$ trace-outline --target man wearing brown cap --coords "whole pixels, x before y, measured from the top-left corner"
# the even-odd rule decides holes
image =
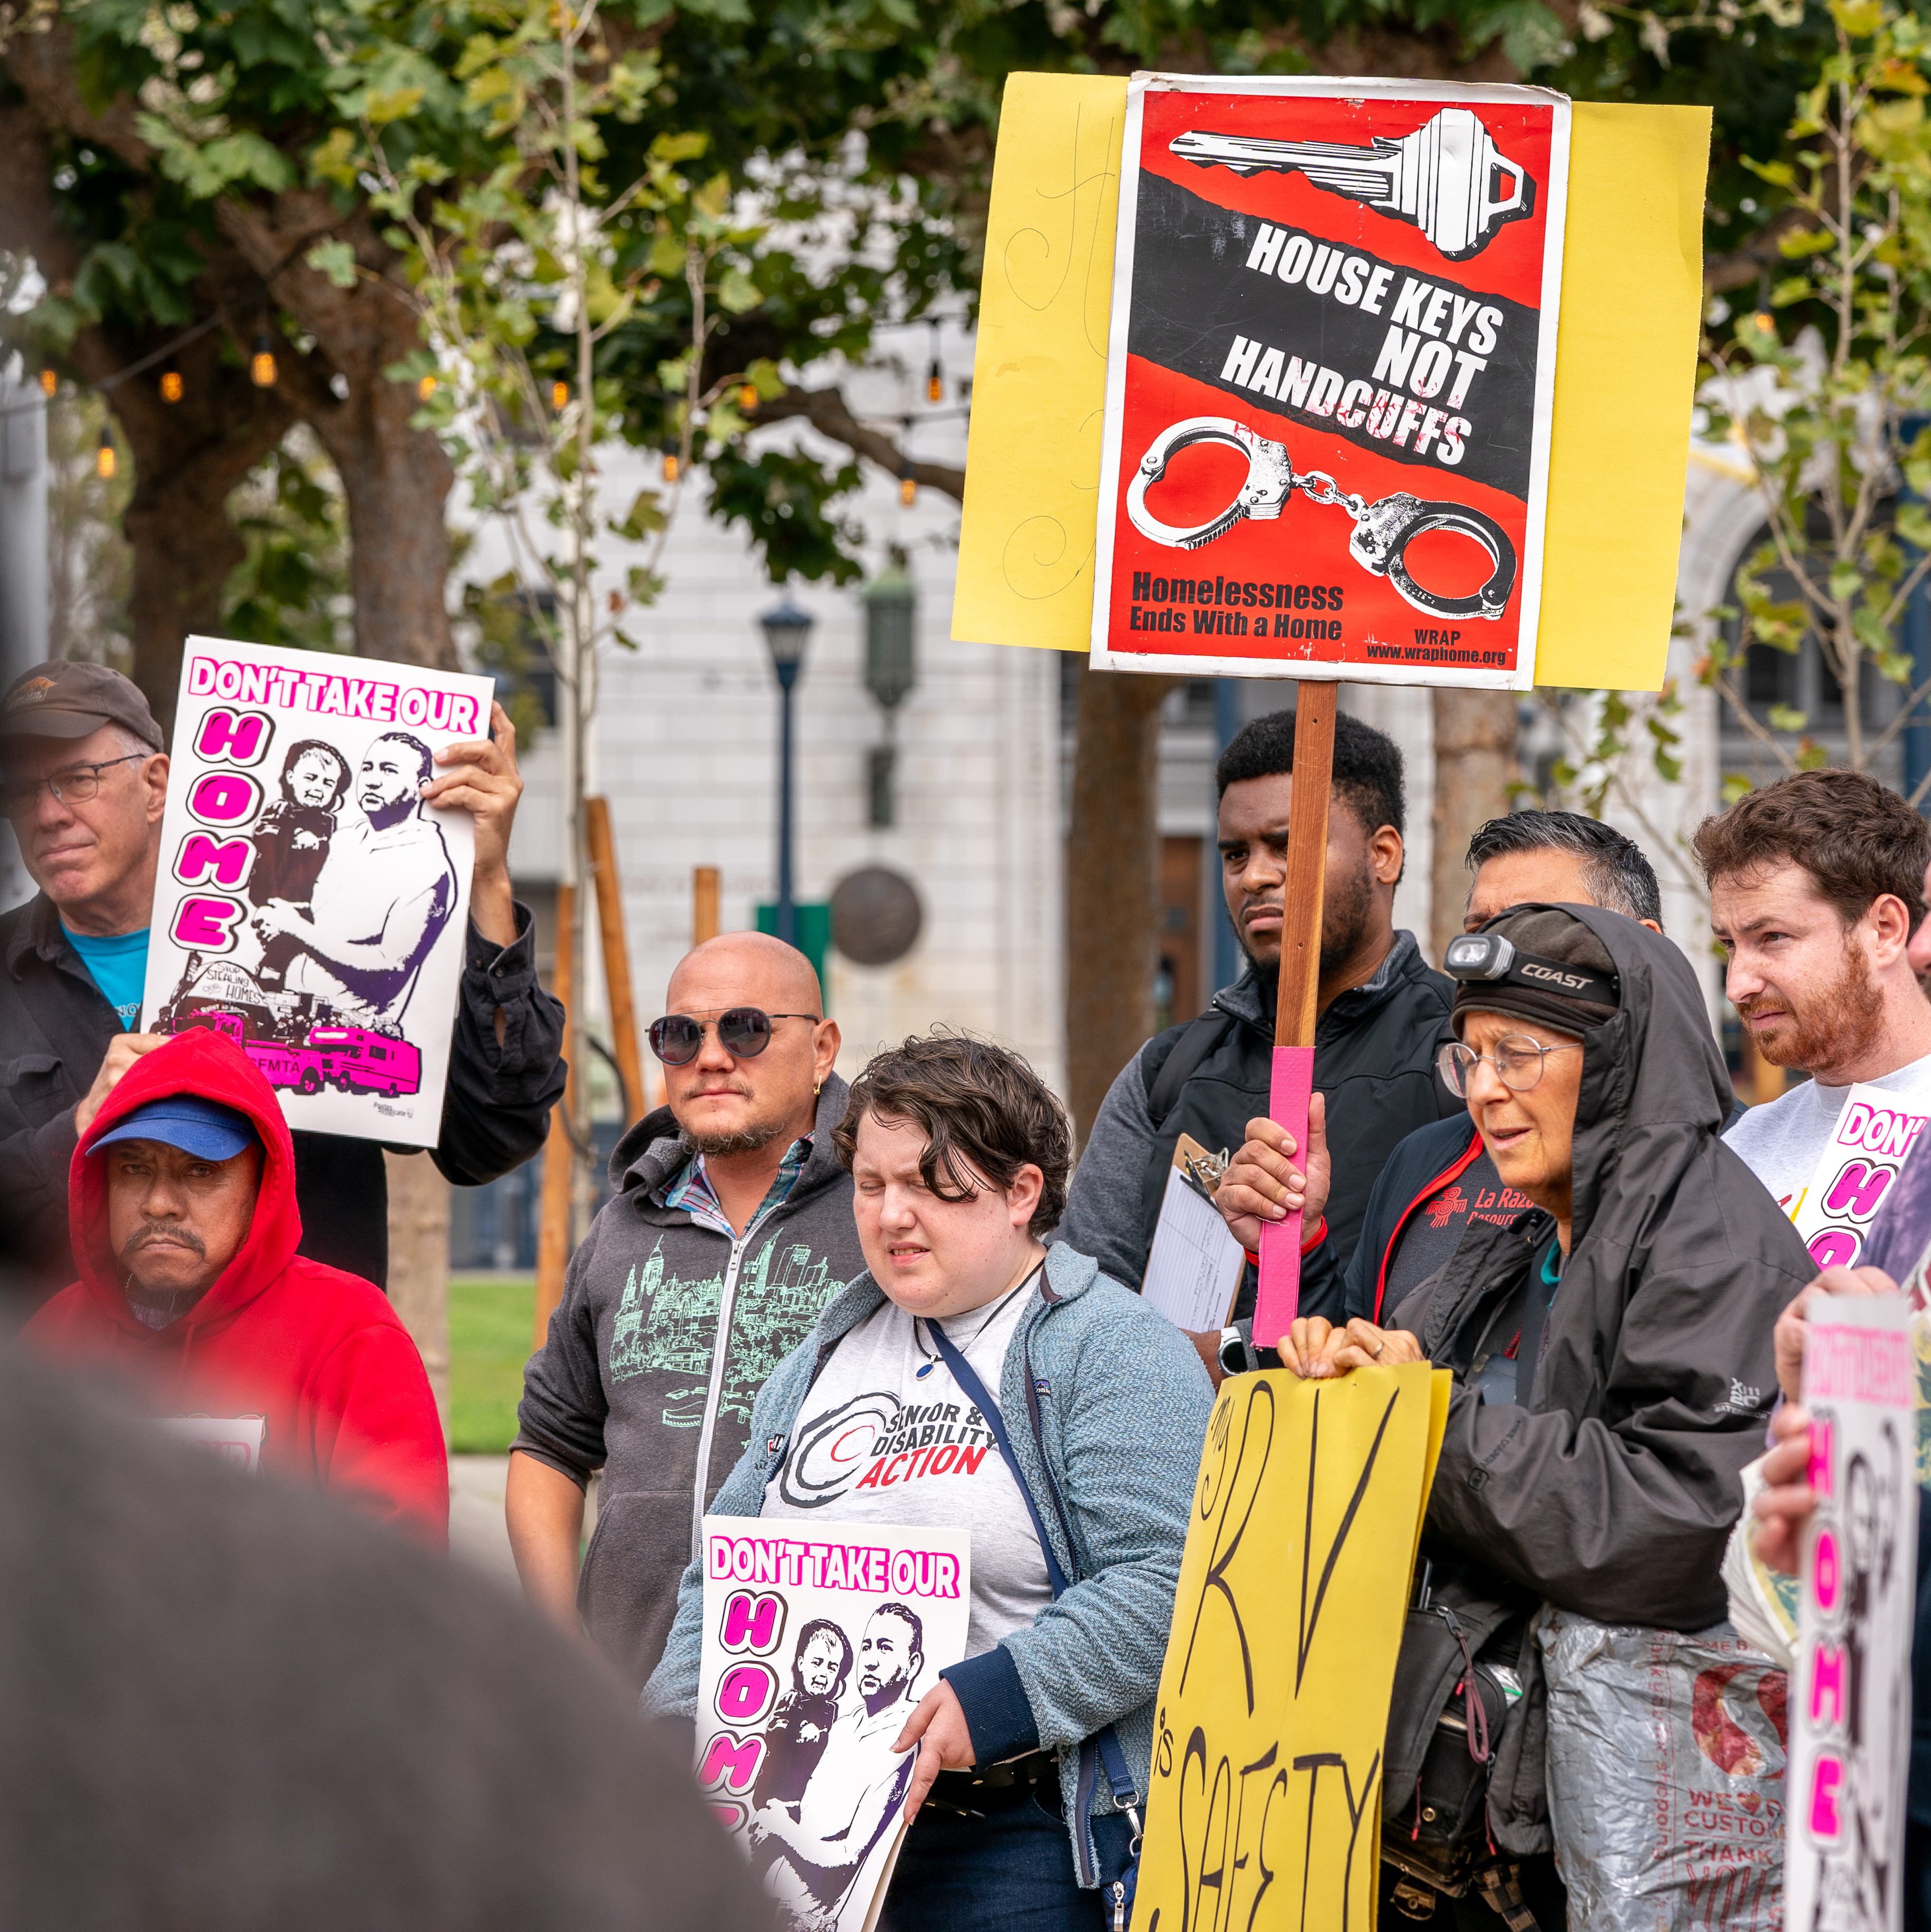
[[[38,895],[0,920],[0,1199],[8,1244],[25,1275],[49,1290],[72,1276],[66,1214],[67,1172],[78,1136],[126,1070],[160,1039],[130,1030],[138,1022],[169,767],[160,729],[137,686],[105,666],[54,660],[28,671],[0,696],[0,800]],[[512,727],[496,706],[490,740],[450,746],[422,794],[428,802],[469,809],[476,820],[470,926],[436,1166],[453,1182],[480,1185],[529,1159],[543,1143],[550,1108],[562,1091],[561,1007],[537,985],[529,911],[513,901],[507,864],[508,842],[520,791]],[[386,1281],[386,1174],[375,1142],[302,1132],[294,1136],[303,1254],[382,1284]]]

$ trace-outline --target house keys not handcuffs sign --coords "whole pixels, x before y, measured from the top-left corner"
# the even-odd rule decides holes
[[[1191,674],[1336,674],[1355,680],[1523,688],[1533,681],[1567,166],[1568,103],[1540,88],[1157,76],[1138,76],[1129,88],[1114,274],[1092,642],[1095,664]]]

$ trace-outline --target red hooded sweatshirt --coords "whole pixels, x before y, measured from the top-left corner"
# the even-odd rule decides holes
[[[382,1293],[366,1280],[296,1255],[301,1234],[290,1135],[269,1085],[238,1047],[209,1029],[192,1029],[137,1060],[113,1089],[77,1147],[70,1170],[70,1222],[81,1278],[44,1305],[22,1331],[29,1346],[48,1356],[114,1370],[141,1382],[168,1412],[265,1418],[262,1467],[340,1494],[379,1519],[401,1523],[441,1546],[447,1539],[448,1466],[438,1412],[417,1348]],[[190,1310],[157,1332],[130,1311],[109,1241],[106,1160],[88,1157],[93,1143],[141,1105],[181,1093],[234,1107],[251,1120],[265,1150],[260,1185],[247,1237],[228,1266]]]

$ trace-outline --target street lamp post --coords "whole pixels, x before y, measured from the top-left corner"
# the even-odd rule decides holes
[[[775,936],[788,944],[797,944],[793,861],[793,691],[800,674],[814,620],[786,596],[760,620],[781,694],[779,817],[776,896],[774,920]]]

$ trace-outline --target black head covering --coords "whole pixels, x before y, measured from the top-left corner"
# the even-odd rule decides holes
[[[1547,980],[1531,985],[1515,976],[1498,981],[1458,980],[1451,1018],[1459,1036],[1466,1016],[1471,1011],[1489,1011],[1549,1026],[1580,1037],[1589,1028],[1613,1018],[1621,1000],[1606,1000],[1566,990]],[[1520,955],[1535,962],[1573,967],[1613,982],[1618,975],[1615,962],[1600,938],[1573,914],[1559,907],[1512,908],[1486,922],[1478,931],[1507,938]]]

